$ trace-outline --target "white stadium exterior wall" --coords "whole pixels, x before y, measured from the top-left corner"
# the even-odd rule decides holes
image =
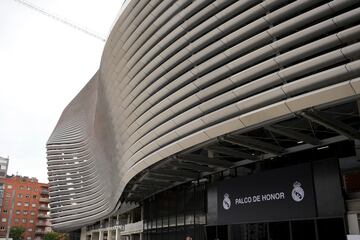
[[[237,130],[250,128],[294,114],[301,110],[357,96],[360,91],[360,24],[360,8],[356,1],[257,1],[251,0],[235,1],[177,1],[173,0],[161,1],[132,0],[128,2],[110,34],[105,47],[99,71],[64,111],[47,144],[50,186],[52,223],[55,229],[68,231],[105,217],[118,208],[123,191],[129,181],[142,171],[171,156],[196,145]]]

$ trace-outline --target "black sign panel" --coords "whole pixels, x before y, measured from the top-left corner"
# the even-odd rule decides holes
[[[313,185],[311,168],[310,164],[304,164],[290,167],[267,171],[258,174],[230,179],[219,183],[217,187],[217,197],[218,219],[217,224],[230,224],[263,221],[277,221],[293,219],[312,218],[316,216]]]

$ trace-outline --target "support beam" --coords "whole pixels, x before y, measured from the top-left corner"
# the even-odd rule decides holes
[[[360,140],[360,133],[355,129],[347,125],[342,122],[337,120],[330,116],[330,114],[326,114],[326,113],[314,110],[310,110],[312,111],[305,111],[300,113],[300,115],[307,119],[311,121],[319,124],[325,127],[349,138],[350,139],[355,139]]]
[[[138,191],[144,191],[142,192],[151,191],[149,192],[153,191],[157,191],[160,190],[169,186],[169,184],[167,181],[166,184],[158,185],[154,184],[151,186],[147,186],[149,185],[145,186],[140,184],[142,183],[136,184],[136,188],[132,189],[131,192]]]
[[[183,170],[165,169],[157,169],[155,170],[151,170],[151,173],[159,174],[167,176],[177,176],[181,175],[182,177],[189,178],[198,178],[200,173],[191,171]]]
[[[205,156],[193,154],[184,154],[176,156],[178,159],[183,160],[188,162],[192,162],[196,164],[203,164],[221,167],[227,168],[233,166],[233,163],[230,162],[222,159],[210,158]]]
[[[291,138],[299,141],[303,141],[304,142],[315,146],[320,144],[320,141],[317,139],[307,135],[294,131],[290,129],[281,128],[274,126],[267,126],[269,127],[265,127],[265,129],[274,133]]]
[[[138,186],[149,187],[155,186],[159,187],[163,187],[168,186],[167,182],[155,181],[147,179],[145,180],[146,179],[139,181],[136,183]]]
[[[152,189],[143,190],[145,189],[137,189],[135,190],[130,192],[129,196],[139,196],[144,197],[148,195],[150,195],[156,191]]]
[[[169,181],[182,182],[186,180],[188,178],[181,176],[181,173],[179,176],[179,172],[177,175],[170,176],[158,174],[153,173],[149,173],[146,177],[148,179],[157,179]]]
[[[207,147],[206,149],[211,151],[225,155],[234,157],[235,158],[239,158],[251,160],[258,160],[257,157],[242,151],[236,150],[228,147],[218,146],[210,146],[212,147]]]
[[[143,197],[137,197],[131,196],[126,198],[126,202],[131,203],[137,203],[141,201],[141,200],[145,198]]]
[[[131,190],[130,193],[137,193],[135,192],[144,193],[151,192],[159,190],[165,187],[158,187],[154,186],[150,187],[143,188],[145,187],[139,187],[139,186],[136,188]]]
[[[259,151],[266,153],[270,153],[273,154],[278,155],[284,152],[284,150],[282,147],[275,145],[259,140],[246,136],[238,135],[236,137],[234,136],[228,136],[223,138],[223,141],[236,145],[242,146],[245,147]]]
[[[195,170],[201,172],[213,172],[214,170],[215,169],[207,166],[206,166],[193,163],[183,162],[185,161],[178,162],[174,161],[170,163],[168,163],[175,167],[179,168],[190,169]]]

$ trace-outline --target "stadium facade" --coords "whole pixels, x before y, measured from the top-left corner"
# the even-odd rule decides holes
[[[359,234],[358,214],[360,210],[360,132],[359,110],[360,78],[360,5],[358,1],[217,0],[165,0],[129,0],[125,5],[107,40],[98,72],[65,109],[47,143],[48,168],[52,227],[56,230],[72,232],[73,238],[92,239],[309,239],[345,239],[346,234]]]

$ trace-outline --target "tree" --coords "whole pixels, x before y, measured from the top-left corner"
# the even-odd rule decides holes
[[[9,233],[10,238],[12,238],[14,240],[23,240],[23,235],[25,231],[25,228],[18,226],[14,226],[16,227],[11,227],[10,230],[10,235]]]
[[[49,233],[45,233],[44,238],[44,240],[66,240],[67,238],[67,234],[63,233],[53,232],[47,232]]]

